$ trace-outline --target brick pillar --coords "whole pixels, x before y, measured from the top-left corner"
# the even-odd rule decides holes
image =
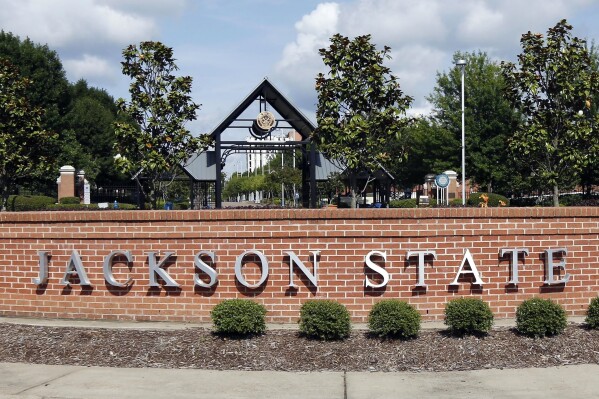
[[[57,181],[58,187],[58,200],[65,197],[75,197],[75,168],[68,165],[66,165],[60,168],[60,176]]]
[[[449,178],[448,194],[449,202],[453,199],[461,197],[458,193],[457,180],[457,173],[454,171],[449,170],[444,172]]]

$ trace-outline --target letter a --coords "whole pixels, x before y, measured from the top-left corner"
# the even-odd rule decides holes
[[[475,265],[471,254],[468,248],[467,249],[462,260],[460,267],[456,276],[452,283],[449,285],[459,285],[458,281],[461,275],[472,275],[474,278],[474,282],[471,284],[482,286],[483,282]],[[464,270],[464,267],[467,261],[470,270]]]

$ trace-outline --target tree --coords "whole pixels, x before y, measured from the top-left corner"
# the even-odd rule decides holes
[[[31,105],[45,110],[42,120],[45,129],[57,132],[62,131],[62,117],[67,112],[70,101],[69,84],[63,66],[57,53],[45,45],[36,44],[29,39],[23,40],[9,32],[0,31],[0,56],[9,60],[18,70],[21,76],[28,79],[29,83],[26,90],[27,97]]]
[[[513,174],[507,146],[508,140],[520,119],[503,94],[505,83],[500,65],[490,60],[485,52],[464,53],[456,52],[453,56],[454,63],[461,59],[465,59],[465,125],[466,129],[465,142],[467,159],[466,164],[466,176],[474,183],[485,187],[486,191],[509,191],[510,181]],[[452,151],[453,168],[460,168],[461,160],[461,69],[457,66],[446,73],[438,73],[434,90],[428,99],[433,106],[434,119],[438,127],[448,130],[453,136],[457,147],[440,148],[441,151]],[[447,154],[428,154],[429,157],[447,158]]]
[[[86,177],[99,185],[104,185],[123,180],[124,176],[116,168],[113,158],[115,154],[113,147],[115,140],[114,124],[117,119],[117,108],[112,97],[106,91],[88,86],[87,81],[81,80],[71,86],[72,102],[64,118],[65,131],[62,136],[72,135],[72,139],[65,141],[71,145],[63,149],[60,159],[62,164],[72,165],[79,169],[85,169]]]
[[[395,157],[389,169],[401,185],[409,188],[423,183],[426,175],[432,173],[436,174],[448,170],[459,168],[460,141],[449,127],[433,118],[427,117],[419,117],[405,131],[400,140],[392,140],[389,145],[389,151],[394,154],[405,153],[407,158]]]
[[[127,102],[123,99],[116,100],[119,112],[132,118],[134,123],[120,121],[115,124],[116,144],[119,153],[114,157],[117,164],[137,181],[146,198],[155,209],[158,193],[162,192],[176,174],[176,169],[190,158],[193,153],[207,148],[211,141],[208,135],[193,137],[185,127],[185,123],[196,119],[196,112],[200,106],[194,103],[191,98],[192,78],[188,76],[176,77],[172,73],[178,69],[173,58],[173,50],[159,42],[140,42],[139,47],[130,44],[123,52],[122,72],[133,80],[130,89],[131,101]]]
[[[592,191],[592,186],[599,184],[599,177],[597,173],[599,170],[599,157],[596,152],[590,155],[589,163],[584,167],[580,174],[580,183],[586,196],[589,196]],[[597,114],[599,98],[598,93],[591,93],[590,100],[590,107],[585,107],[583,110],[583,115],[586,119]],[[587,46],[591,60],[592,66],[592,70],[596,72],[599,71],[599,50],[593,40],[590,46]],[[598,127],[592,124],[593,134],[597,134],[595,129]]]
[[[32,106],[27,97],[27,86],[31,83],[28,79],[21,77],[15,67],[8,61],[0,58],[0,194],[2,210],[4,209],[8,197],[24,179],[38,177],[51,171],[55,166],[52,156],[47,151],[46,145],[54,138],[52,134],[42,128],[43,110],[39,107]]]
[[[23,40],[9,32],[0,31],[0,57],[6,59],[17,68],[19,75],[28,81],[24,93],[31,107],[38,108],[44,111],[41,117],[41,129],[57,134],[50,135],[52,139],[46,142],[44,151],[49,154],[49,158],[53,160],[60,160],[64,147],[72,144],[72,134],[62,135],[65,129],[64,116],[68,110],[70,101],[69,84],[61,62],[56,52],[44,45],[37,44],[28,39]],[[58,167],[56,170],[44,174],[33,176],[23,182],[31,191],[52,192],[56,190],[56,178],[58,174]]]
[[[559,187],[572,181],[590,162],[599,148],[599,135],[593,134],[593,127],[597,121],[597,113],[584,114],[592,109],[591,99],[597,96],[598,73],[593,68],[591,59],[585,41],[571,35],[572,26],[563,20],[548,30],[546,40],[542,34],[528,32],[522,36],[521,43],[523,51],[518,57],[518,69],[513,63],[503,62],[502,69],[507,88],[506,93],[509,100],[516,109],[522,113],[524,121],[515,132],[509,144],[515,156],[525,159],[529,163],[532,170],[541,181],[553,188],[553,206],[559,206]]]
[[[318,102],[316,114],[318,127],[313,134],[313,138],[318,147],[329,159],[336,161],[348,170],[350,178],[350,187],[352,198],[352,207],[356,206],[358,191],[355,175],[362,170],[372,173],[389,162],[392,157],[387,146],[390,139],[400,136],[402,131],[408,124],[408,119],[404,117],[406,109],[410,106],[413,98],[403,95],[398,80],[383,63],[385,59],[389,59],[390,48],[385,46],[383,50],[378,50],[370,41],[371,35],[358,36],[352,40],[337,33],[331,39],[330,48],[318,50],[329,70],[327,78],[323,73],[319,73],[316,79],[316,88],[318,95]]]

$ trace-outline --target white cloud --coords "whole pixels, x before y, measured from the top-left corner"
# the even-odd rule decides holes
[[[340,18],[341,33],[352,36],[371,34],[383,43],[440,40],[447,34],[447,29],[442,21],[441,14],[447,7],[446,3],[441,3],[437,1],[393,0],[358,0],[343,7],[343,13]]]
[[[71,1],[67,0],[2,0],[0,4],[3,10],[0,16],[0,25],[6,30],[23,37],[30,37],[34,42],[45,43],[54,48],[61,48],[72,46],[92,45],[101,41],[115,43],[120,45],[151,36],[158,30],[152,19],[136,14],[123,12],[108,5],[88,0]]]
[[[301,70],[306,57],[313,58],[314,53],[317,53],[318,49],[326,46],[330,37],[337,31],[337,22],[340,11],[339,5],[335,3],[324,3],[319,5],[313,12],[303,17],[300,21],[295,24],[297,35],[296,41],[287,45],[283,51],[283,56],[281,60],[277,65],[277,71],[294,70],[294,71]]]
[[[293,101],[300,107],[314,108],[315,100],[314,84],[317,71],[321,70],[322,62],[318,55],[318,49],[326,47],[330,38],[337,30],[340,8],[337,3],[322,3],[317,6],[315,10],[305,16],[294,25],[298,35],[295,41],[286,45],[281,58],[275,68],[276,81],[281,80],[284,86],[290,89],[293,94]]]
[[[176,15],[181,13],[188,5],[188,0],[171,0],[167,1],[163,0],[96,0],[95,3],[106,5],[113,9],[117,9],[138,15],[148,15],[152,16],[161,15]]]
[[[313,91],[314,78],[318,72],[324,72],[324,66],[316,49],[329,46],[328,38],[337,32],[350,37],[371,33],[373,42],[379,49],[386,45],[391,47],[393,59],[388,63],[393,73],[399,77],[402,91],[416,98],[413,106],[419,113],[431,108],[425,99],[433,90],[437,72],[445,72],[452,68],[452,56],[455,52],[486,51],[492,59],[514,60],[521,51],[519,41],[522,34],[528,31],[545,32],[562,18],[568,18],[583,13],[585,8],[596,7],[596,0],[457,0],[450,1],[433,0],[339,0],[342,4],[322,3],[312,12],[302,17],[296,25],[296,40],[285,47],[278,65],[277,71],[292,97],[297,97],[305,101],[299,105],[310,109],[317,95],[308,95],[306,87]]]
[[[79,59],[69,59],[63,60],[63,64],[68,74],[68,80],[75,81],[83,78],[86,79],[109,79],[121,72],[114,65],[105,59],[89,54],[85,54]]]

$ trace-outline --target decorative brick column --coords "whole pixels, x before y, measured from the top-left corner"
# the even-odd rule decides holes
[[[57,180],[58,188],[58,200],[60,201],[61,198],[70,197],[75,197],[75,168],[69,165],[66,165],[60,168],[60,176]]]
[[[448,191],[448,197],[449,201],[456,198],[461,197],[458,193],[457,180],[457,173],[454,171],[449,170],[444,172],[449,178],[449,186],[447,187]]]

